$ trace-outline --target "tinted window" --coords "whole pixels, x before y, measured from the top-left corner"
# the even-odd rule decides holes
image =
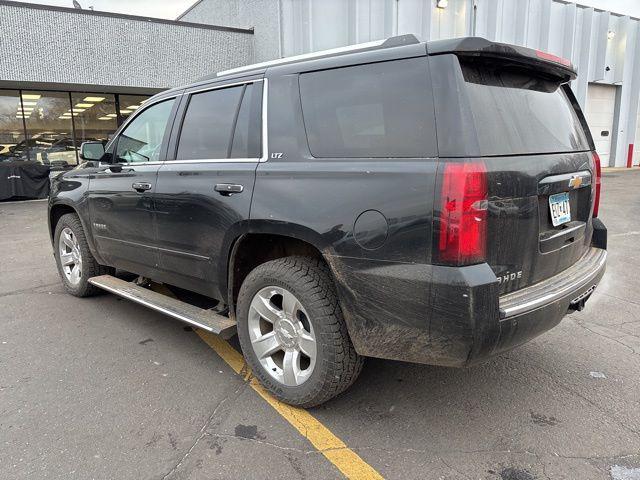
[[[300,75],[300,87],[304,120],[311,153],[317,157],[430,157],[436,155],[436,148],[432,94],[429,87],[426,58],[418,58],[342,68],[304,74]]]
[[[163,139],[174,102],[174,98],[154,105],[140,113],[124,130],[118,138],[116,150],[116,156],[119,162],[126,162],[133,163],[159,161],[160,151]]]
[[[244,86],[234,87],[214,90],[192,95],[184,119],[178,146],[177,159],[221,159],[228,158],[229,147],[232,137],[232,132]]]
[[[587,140],[574,110],[562,86],[552,80],[538,77],[524,71],[505,70],[499,66],[481,65],[466,62],[462,67],[468,97],[482,155],[496,155],[563,152],[589,149]]]
[[[241,107],[239,111],[232,143],[231,158],[259,158],[261,155],[261,99],[262,93],[261,84],[249,84],[246,88],[243,97]]]

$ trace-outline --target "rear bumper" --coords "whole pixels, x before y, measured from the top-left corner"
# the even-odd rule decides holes
[[[513,293],[500,296],[497,279],[491,268],[486,264],[458,268],[428,265],[381,267],[353,264],[336,275],[342,309],[356,350],[362,355],[390,359],[446,366],[464,366],[484,361],[494,355],[524,343],[556,326],[570,310],[581,308],[604,275],[606,263],[606,249],[590,247],[583,257],[570,268],[551,278]]]
[[[606,250],[592,247],[585,254],[576,264],[555,276],[531,286],[500,297],[499,301],[500,315],[501,320],[525,314],[544,307],[548,304],[567,300],[571,303],[576,304],[595,289],[604,272],[607,254]]]
[[[605,272],[607,251],[599,248],[591,247],[576,264],[558,275],[527,288],[502,296],[499,301],[500,324],[500,336],[490,354],[500,353],[522,344],[556,326],[569,311],[580,309],[596,288]]]

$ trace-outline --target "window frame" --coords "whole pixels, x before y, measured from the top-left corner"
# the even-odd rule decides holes
[[[255,78],[226,83],[212,84],[202,87],[194,87],[182,93],[184,98],[181,104],[179,113],[177,112],[165,162],[175,164],[220,163],[262,163],[267,161],[268,157],[268,132],[267,125],[268,81],[266,77]],[[260,110],[261,114],[260,140],[261,148],[261,156],[253,158],[219,158],[197,159],[177,159],[177,155],[180,138],[189,105],[193,95],[226,88],[230,88],[242,86],[244,89],[241,100],[236,109],[232,134],[229,145],[232,146],[233,136],[235,132],[238,115],[242,106],[246,87],[248,84],[262,84],[261,106]]]
[[[113,140],[105,145],[105,153],[108,149],[113,148],[112,159],[114,163],[119,164],[146,165],[160,165],[166,160],[169,141],[172,128],[175,121],[177,111],[182,101],[182,92],[175,95],[159,98],[153,102],[145,103],[144,107],[139,109],[133,114],[128,117],[115,134]],[[130,124],[138,118],[142,113],[159,104],[171,100],[174,102],[164,131],[161,143],[159,158],[157,161],[149,162],[118,162],[117,152],[119,140]]]

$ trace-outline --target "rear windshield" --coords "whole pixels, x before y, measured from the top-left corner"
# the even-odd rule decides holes
[[[463,76],[477,134],[481,155],[500,155],[567,152],[589,150],[588,142],[576,113],[562,86],[553,80],[534,76],[529,72],[522,70],[510,70],[485,64],[481,65],[466,61],[462,66]]]

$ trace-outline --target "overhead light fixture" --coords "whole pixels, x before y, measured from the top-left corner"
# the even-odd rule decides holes
[[[69,119],[72,117],[70,116],[62,115],[57,118],[61,119]]]
[[[436,4],[437,8],[444,9],[448,7],[448,0],[437,0]]]
[[[611,40],[616,37],[614,36],[616,35],[615,31],[610,30],[607,32],[607,36],[608,40]]]
[[[97,103],[102,101],[106,98],[102,97],[97,97],[87,96],[89,97],[85,97],[83,101],[86,102],[92,102]]]
[[[37,101],[23,101],[22,104],[25,105],[31,105],[35,106],[37,103]]]
[[[98,120],[113,120],[113,118],[112,117],[104,116],[103,117],[99,117]]]
[[[81,108],[80,109],[74,108],[73,111],[74,114],[77,113],[83,112],[87,109]]]
[[[134,110],[138,109],[141,106],[137,105],[132,105],[128,107],[127,108],[127,109]]]
[[[37,100],[41,98],[41,95],[37,94],[22,94],[22,99],[25,100],[25,99],[30,100]]]
[[[77,106],[75,107],[87,108],[89,108],[95,105],[92,103],[79,103],[75,105]]]
[[[113,113],[111,113],[104,116],[111,118],[116,118],[117,116],[117,114]]]
[[[122,114],[128,114],[132,113],[132,110],[125,109],[121,109],[120,112]]]

